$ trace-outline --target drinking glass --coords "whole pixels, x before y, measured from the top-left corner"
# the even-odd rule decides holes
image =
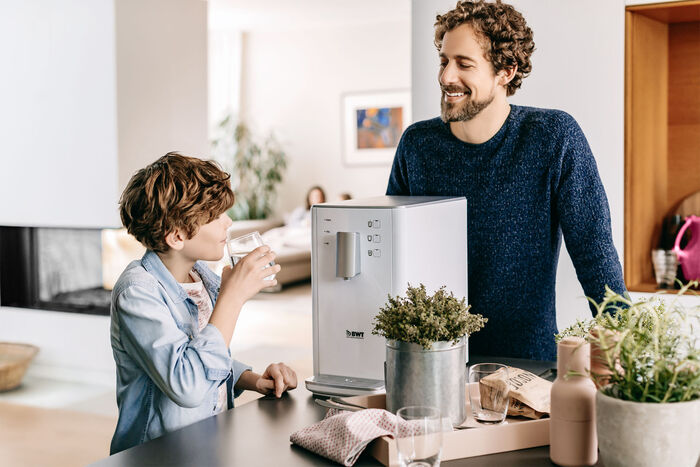
[[[469,400],[473,418],[478,422],[484,424],[498,424],[504,421],[507,413],[509,402],[508,366],[495,363],[483,363],[473,365],[469,368],[468,381]]]
[[[678,259],[675,252],[672,250],[654,249],[652,252],[652,261],[654,269],[657,286],[662,289],[670,289],[674,288],[674,283],[676,278],[676,274],[678,266]]]
[[[396,426],[394,432],[398,450],[399,465],[403,467],[434,467],[440,465],[440,456],[442,445],[442,419],[440,410],[434,407],[420,406],[410,406],[399,409],[396,414]]]
[[[235,238],[231,238],[231,232],[227,232],[227,249],[233,265],[234,266],[244,257],[257,248],[264,244],[261,235],[257,230],[248,234]],[[271,280],[275,278],[275,274],[266,277],[265,280]],[[265,268],[275,265],[274,261],[271,261]]]

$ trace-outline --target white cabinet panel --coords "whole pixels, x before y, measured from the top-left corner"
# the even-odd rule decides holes
[[[3,2],[0,8],[0,58],[2,65],[0,76],[0,130],[3,145],[0,154],[0,225],[96,226],[116,224],[119,220],[116,215],[117,183],[117,136],[114,2],[110,0],[25,0],[20,2]]]
[[[133,173],[169,151],[177,150],[189,155],[207,157],[207,3],[199,0],[150,0],[146,2],[139,0],[24,0],[0,2],[0,134],[3,143],[0,155],[0,225],[75,227],[120,226],[117,204],[120,193]]]

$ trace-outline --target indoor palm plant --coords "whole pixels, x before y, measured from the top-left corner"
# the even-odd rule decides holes
[[[426,405],[440,408],[444,416],[450,418],[454,425],[462,423],[465,418],[465,398],[467,347],[467,337],[481,329],[487,321],[481,314],[469,314],[465,299],[458,299],[442,287],[430,296],[423,284],[413,288],[409,283],[405,296],[388,297],[388,301],[380,310],[374,321],[373,334],[384,336],[387,340],[385,377],[387,409],[393,412],[404,406],[417,405]]]
[[[235,203],[228,213],[232,219],[237,220],[267,218],[272,213],[278,184],[282,181],[287,162],[286,155],[276,138],[271,134],[259,142],[250,129],[245,123],[238,122],[230,115],[222,120],[218,126],[219,136],[212,141],[213,150],[216,158],[232,176],[232,187],[235,193]]]
[[[592,371],[592,378],[605,382],[596,395],[598,437],[601,457],[606,466],[655,466],[660,465],[695,466],[700,452],[700,444],[697,437],[700,430],[700,319],[697,307],[689,308],[682,306],[678,296],[662,299],[659,295],[647,300],[633,301],[608,289],[602,302],[596,305],[598,313],[595,319],[575,324],[557,336],[578,335],[585,336],[597,350],[599,362],[592,362],[592,368],[599,367],[603,371]],[[691,283],[682,288],[678,295],[682,294],[695,284]]]

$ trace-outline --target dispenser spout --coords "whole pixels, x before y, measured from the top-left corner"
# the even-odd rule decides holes
[[[360,244],[360,232],[336,232],[336,277],[348,280],[360,274],[361,273]]]

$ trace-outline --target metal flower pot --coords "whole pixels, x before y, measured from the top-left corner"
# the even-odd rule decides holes
[[[454,425],[460,425],[466,418],[465,403],[467,338],[462,336],[455,345],[450,341],[435,342],[428,351],[418,344],[387,339],[386,350],[385,382],[386,390],[386,409],[394,413],[402,407],[415,405],[432,406],[440,409],[443,417],[448,417]]]

